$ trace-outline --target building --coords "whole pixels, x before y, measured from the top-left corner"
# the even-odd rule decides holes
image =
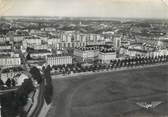
[[[49,55],[52,55],[52,52],[48,50],[44,49],[39,49],[41,50],[36,50],[30,51],[30,57],[36,59],[41,58],[45,58]]]
[[[116,59],[116,54],[115,50],[111,50],[113,49],[109,50],[102,50],[99,52],[98,59],[101,60],[102,63],[107,63],[107,64],[111,62],[109,61]]]
[[[15,57],[5,56],[1,56],[0,59],[0,64],[1,68],[3,66],[16,66],[21,65],[21,58],[19,57]]]
[[[29,79],[29,78],[26,74],[22,73],[21,73],[16,77],[14,77],[16,82],[16,86],[21,86],[25,79]]]
[[[27,76],[22,73],[24,73],[24,69],[18,66],[16,67],[7,67],[2,69],[1,72],[1,79],[5,84],[7,80],[10,79],[14,79],[16,84],[16,86],[20,86],[23,82],[25,78],[26,80],[28,77]]]
[[[40,37],[28,36],[29,37],[25,37],[25,38],[22,43],[23,43],[23,47],[25,48],[35,45],[41,45],[42,43],[42,39],[41,41]]]
[[[49,50],[50,49],[48,44],[43,44],[39,45],[30,45],[29,47],[34,49],[37,50]]]
[[[75,48],[74,51],[74,56],[79,60],[85,61],[86,60],[95,60],[98,56],[99,52],[99,48],[97,47],[78,47],[80,48]]]
[[[8,50],[12,49],[12,45],[7,43],[0,43],[0,50]]]
[[[153,52],[153,56],[161,56],[168,55],[168,49],[160,49],[158,50],[157,50]]]
[[[25,36],[21,35],[14,35],[14,42],[22,42],[23,41]]]
[[[113,44],[114,43],[113,45],[115,49],[119,49],[121,45],[121,37],[115,37],[114,40]]]
[[[154,52],[156,51],[156,48],[155,47],[140,43],[136,43],[132,44],[128,46],[124,46],[120,47],[120,55],[125,55],[130,57],[143,56],[154,56],[158,53]]]
[[[72,57],[67,55],[49,55],[51,56],[47,56],[46,60],[48,65],[53,66],[59,65],[63,65],[72,64]]]
[[[148,56],[148,52],[146,50],[136,49],[128,49],[127,53],[125,54],[128,55],[130,57],[143,56]]]
[[[157,46],[162,49],[168,47],[168,37],[166,38],[161,39],[163,38],[159,38],[159,41],[157,42]]]
[[[60,47],[61,40],[57,38],[50,38],[47,40],[47,44],[51,47],[54,48],[59,49]]]
[[[44,27],[46,28],[41,28],[41,31],[51,32],[55,32],[56,30],[56,28],[52,27]]]
[[[9,41],[9,37],[8,39],[5,35],[0,35],[0,43],[4,43],[8,41]]]

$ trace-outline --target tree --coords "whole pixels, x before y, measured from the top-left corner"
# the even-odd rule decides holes
[[[11,87],[11,80],[8,78],[6,82],[7,87]]]
[[[30,57],[30,53],[28,53],[26,57],[26,60],[31,60],[33,58]]]
[[[12,86],[16,86],[16,83],[14,79],[12,79],[11,82]]]
[[[0,79],[0,86],[4,85],[4,81],[3,83],[2,79]]]
[[[38,83],[39,85],[42,81],[42,77],[40,72],[38,68],[34,67],[33,66],[30,70],[30,72],[31,74],[35,81],[36,80]]]
[[[51,68],[52,67],[48,66],[47,67],[44,71],[44,75],[46,82],[44,94],[45,99],[47,104],[50,104],[52,100],[53,90],[53,88],[51,76],[50,72]]]
[[[25,94],[26,95],[33,91],[35,88],[31,79],[25,79],[21,86],[19,88],[17,92],[21,94]]]

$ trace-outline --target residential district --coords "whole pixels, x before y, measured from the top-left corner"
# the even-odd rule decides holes
[[[33,117],[37,116],[40,113],[39,102],[35,103],[36,98],[39,98],[40,93],[42,85],[46,85],[50,84],[48,78],[51,75],[55,75],[64,74],[62,75],[76,74],[82,72],[92,72],[104,70],[110,70],[123,67],[127,68],[131,66],[139,66],[151,64],[155,64],[168,62],[168,22],[161,20],[157,21],[153,20],[102,20],[82,18],[72,19],[74,18],[53,18],[31,17],[1,17],[0,20],[0,80],[1,108],[1,113],[2,117],[13,117],[17,116],[22,117],[26,116]],[[25,102],[13,105],[11,100],[6,97],[17,100],[26,100]],[[25,96],[25,97],[14,96],[17,95],[15,94]],[[49,99],[46,98],[46,102],[50,103]],[[7,105],[4,101],[10,101]],[[11,111],[14,107],[15,112]],[[16,108],[19,104],[19,108]]]

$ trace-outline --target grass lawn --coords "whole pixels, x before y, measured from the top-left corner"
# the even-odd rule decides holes
[[[53,79],[54,90],[54,94],[52,106],[48,113],[47,117],[126,117],[151,117],[168,115],[168,105],[167,100],[168,100],[167,96],[168,92],[168,66],[167,65],[163,66],[149,68],[146,68],[130,70],[113,72],[110,73],[94,74],[86,76],[76,76],[72,78],[60,79]],[[163,101],[163,103],[155,108],[150,110],[145,110],[134,104],[138,101]]]

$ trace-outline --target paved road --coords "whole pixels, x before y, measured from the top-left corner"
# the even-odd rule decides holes
[[[43,99],[44,89],[44,81],[43,81],[40,86],[39,92],[37,105],[33,113],[31,113],[33,114],[29,116],[31,117],[38,117],[39,114],[41,110],[44,103],[44,97]]]
[[[5,90],[0,90],[0,95],[2,95],[6,93],[13,92],[11,91],[15,91],[19,88],[17,87],[14,88]]]

